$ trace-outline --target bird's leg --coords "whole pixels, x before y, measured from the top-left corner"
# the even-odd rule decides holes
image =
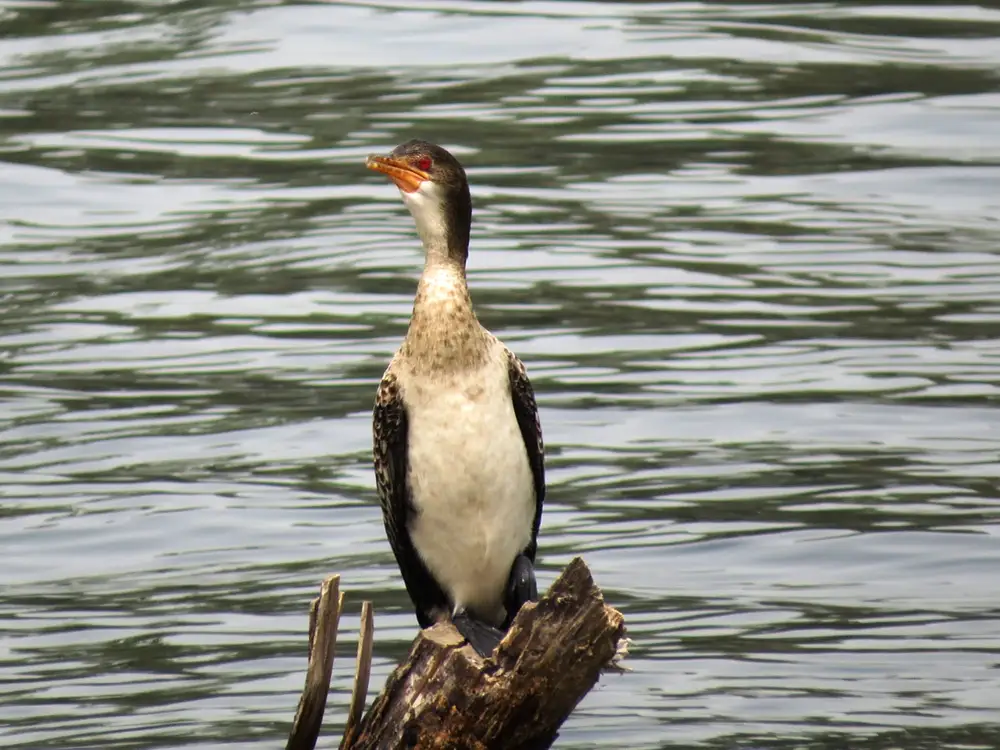
[[[525,602],[537,600],[538,595],[533,563],[526,555],[520,554],[515,558],[510,571],[505,598],[505,607],[508,615],[505,624],[505,630],[510,624]]]
[[[452,617],[452,622],[457,630],[480,655],[485,658],[490,656],[503,637],[503,633],[496,628],[469,615],[465,610],[461,608]]]

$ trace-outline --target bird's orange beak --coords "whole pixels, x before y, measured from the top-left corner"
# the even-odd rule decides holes
[[[369,155],[366,160],[366,168],[386,174],[396,185],[401,190],[408,193],[416,192],[422,183],[430,177],[429,173],[413,166],[401,159],[388,156]]]

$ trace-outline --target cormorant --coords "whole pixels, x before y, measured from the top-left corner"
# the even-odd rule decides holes
[[[465,170],[447,150],[425,141],[410,140],[384,156],[368,156],[366,167],[385,174],[395,183],[414,220],[425,251],[424,269],[418,284],[408,331],[379,384],[374,411],[374,466],[385,528],[421,628],[448,617],[483,657],[491,652],[524,602],[538,598],[533,566],[545,490],[543,440],[534,394],[522,362],[476,319],[467,284],[466,269],[471,222],[471,199]]]

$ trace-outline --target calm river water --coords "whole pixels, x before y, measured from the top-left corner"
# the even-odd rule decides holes
[[[376,381],[404,333],[422,253],[394,187],[363,167],[364,156],[418,135],[453,148],[468,165],[476,209],[470,275],[481,318],[522,356],[534,377],[548,442],[550,488],[539,553],[543,586],[575,555],[584,555],[609,600],[625,612],[633,642],[629,675],[607,675],[566,724],[558,748],[997,749],[1000,741],[1000,12],[995,3],[430,2],[14,1],[0,3],[0,738],[3,748],[280,748],[302,685],[307,604],[325,575],[340,571],[349,599],[325,738],[332,747],[344,713],[361,598],[376,602],[376,690],[414,637],[415,622],[381,526],[370,462],[370,410]]]

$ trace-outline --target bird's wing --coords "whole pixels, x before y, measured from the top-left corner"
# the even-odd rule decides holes
[[[390,366],[379,385],[373,415],[373,450],[376,481],[386,533],[404,580],[407,591],[414,604],[420,626],[426,627],[433,624],[436,611],[447,611],[449,607],[445,594],[430,574],[413,545],[410,534],[409,525],[416,510],[411,500],[408,482],[408,421],[399,383]]]
[[[533,389],[523,364],[513,353],[508,350],[508,367],[510,388],[514,412],[526,449],[533,477],[536,507],[533,525],[531,543],[524,553],[534,562],[537,545],[537,536],[540,524],[545,492],[543,436]]]

